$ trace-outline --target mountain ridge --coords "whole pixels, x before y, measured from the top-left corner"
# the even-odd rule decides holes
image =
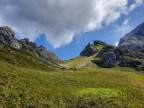
[[[28,38],[20,39],[21,40],[16,39],[14,31],[9,27],[7,26],[3,26],[5,27],[0,27],[0,40],[6,44],[14,48],[19,49],[23,49],[33,54],[38,57],[43,58],[41,59],[46,59],[52,61],[59,61],[60,59],[56,54],[46,49],[45,48],[45,47],[41,45],[39,47],[35,44],[37,43],[31,42],[30,42]],[[3,43],[0,43],[0,47],[4,47]]]
[[[139,25],[133,30],[129,33],[127,33],[124,37],[120,39],[118,46],[129,49],[144,49],[144,22]]]
[[[47,60],[41,57],[34,55],[35,51],[44,50],[46,49],[42,46],[38,47],[35,43],[29,41],[28,39],[16,40],[10,39],[15,36],[11,33],[12,35],[9,34],[9,38],[4,38],[0,35],[6,42],[0,40],[0,104],[0,108],[51,108],[95,108],[99,107],[110,108],[110,107],[117,108],[143,108],[144,104],[144,75],[142,72],[144,72],[144,64],[138,64],[144,62],[144,50],[131,50],[107,44],[99,40],[95,40],[93,44],[88,44],[78,57],[68,60],[53,61]],[[18,45],[22,45],[21,49]],[[135,70],[140,71],[140,72],[136,72]],[[10,44],[6,44],[7,41]]]

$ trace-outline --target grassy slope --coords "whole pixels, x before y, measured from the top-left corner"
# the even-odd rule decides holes
[[[94,69],[98,68],[95,64],[90,61],[94,59],[94,58],[98,53],[98,52],[92,56],[88,57],[84,56],[79,56],[69,60],[66,60],[58,62],[60,65],[68,69],[73,68],[83,68]],[[100,45],[96,47],[99,52],[104,46],[102,45]]]
[[[83,67],[88,68],[96,67],[91,61],[95,55],[93,56],[87,57],[79,56],[70,60],[68,60],[60,61],[59,64],[62,64],[60,65],[68,69],[71,68],[85,68]]]
[[[28,106],[35,107],[88,107],[92,106],[107,107],[135,107],[135,108],[144,106],[144,74],[137,72],[130,68],[124,68],[116,67],[112,69],[102,69],[98,68],[94,69],[90,69],[82,68],[80,71],[64,70],[57,69],[52,66],[48,64],[43,62],[36,57],[35,56],[29,55],[31,59],[29,60],[25,54],[21,52],[10,53],[9,50],[0,49],[0,107],[30,107]],[[79,57],[75,59],[77,63],[83,58]],[[9,60],[14,62],[12,65],[11,61],[9,64]],[[41,61],[43,64],[36,63]]]

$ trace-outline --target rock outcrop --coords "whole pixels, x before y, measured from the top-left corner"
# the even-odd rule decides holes
[[[88,57],[93,55],[99,51],[97,50],[95,45],[89,43],[85,48],[80,54],[82,56],[87,56]]]
[[[99,46],[100,45],[104,45],[102,46],[108,45],[106,43],[99,40],[95,40],[94,43],[94,45]]]
[[[111,68],[115,66],[117,61],[116,62],[116,58],[115,51],[114,53],[115,48],[111,46],[107,46],[101,50],[97,55],[96,58],[99,58],[99,60],[94,60],[92,61],[101,67],[107,68]]]
[[[33,54],[41,58],[53,61],[59,61],[60,59],[56,54],[50,51],[47,50],[47,48],[46,50],[44,46],[40,45],[40,47],[37,47],[36,43],[32,42],[31,41],[30,43],[28,38],[25,38],[18,41],[22,44],[22,47],[26,49]]]
[[[144,66],[142,67],[137,67],[136,70],[137,71],[144,73]]]
[[[99,40],[97,40],[93,41],[93,44],[91,44],[89,43],[85,48],[80,54],[82,56],[87,56],[88,57],[93,55],[97,53],[97,51],[98,53],[100,49],[101,51],[101,48],[107,45],[107,44]]]
[[[27,51],[35,55],[36,56],[46,60],[55,61],[59,61],[60,59],[56,54],[50,51],[49,51],[42,46],[42,44],[39,48],[36,44],[37,43],[31,42],[30,42],[28,38],[23,38],[25,39],[18,40],[15,38],[15,34],[13,30],[9,27],[0,27],[0,47],[4,47],[5,45],[3,44],[5,44],[17,49],[22,49]]]
[[[124,37],[120,39],[119,44],[118,46],[129,49],[144,49],[144,22],[142,23],[132,31],[124,36]]]
[[[133,67],[134,68],[138,66],[139,65],[143,64],[143,62],[141,61],[136,60],[129,58],[124,58],[120,60],[119,66],[126,67]]]
[[[3,26],[5,27],[0,27],[0,40],[14,48],[20,49],[21,45],[20,45],[15,37],[15,34],[13,30],[9,27]]]
[[[41,45],[40,47],[36,48],[36,50],[40,55],[40,57],[45,58],[52,61],[59,61],[60,59],[56,54],[50,51],[49,51],[46,49]]]
[[[95,60],[91,61],[101,67],[106,68],[111,68],[116,66],[117,65],[121,66],[122,67],[132,67],[136,69],[137,70],[141,70],[141,72],[143,68],[137,68],[141,65],[144,66],[144,61],[143,59],[144,53],[143,53],[139,51],[130,50],[119,47],[117,47],[108,45],[106,46],[96,55]]]

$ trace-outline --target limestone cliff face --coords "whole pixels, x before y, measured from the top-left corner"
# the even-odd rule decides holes
[[[26,39],[22,39],[18,41],[22,44],[22,46],[35,55],[41,58],[46,59],[53,61],[59,61],[60,59],[56,54],[50,51],[46,50],[48,49],[45,49],[44,45],[43,47],[41,44],[39,48],[36,44],[37,43],[31,42],[30,43],[28,38],[24,38]]]
[[[39,47],[35,44],[37,43],[31,42],[30,42],[28,38],[23,39],[19,40],[18,41],[15,37],[15,34],[13,30],[9,27],[0,27],[0,40],[7,45],[11,46],[12,47],[18,49],[23,49],[37,56],[37,57],[41,57],[40,58],[52,61],[59,61],[60,59],[56,54],[50,51],[49,51],[42,46]],[[4,47],[4,45],[2,44],[0,44],[0,47]]]
[[[131,49],[144,49],[144,22],[142,23],[132,31],[124,36],[124,37],[120,39],[119,44],[119,46],[124,48]]]
[[[15,37],[15,34],[13,30],[9,27],[3,26],[5,27],[0,27],[0,40],[9,45],[13,47],[14,48],[20,49],[21,47],[21,45],[20,45]]]

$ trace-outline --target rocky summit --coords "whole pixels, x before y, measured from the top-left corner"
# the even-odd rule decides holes
[[[129,49],[144,49],[144,22],[142,23],[132,31],[124,36],[124,37],[120,39],[119,44],[118,46]]]
[[[0,47],[2,47],[9,46],[13,48],[25,50],[35,55],[36,56],[41,58],[45,60],[55,61],[59,61],[60,59],[56,54],[50,51],[49,51],[42,46],[42,44],[39,48],[36,44],[37,43],[31,42],[30,42],[28,38],[26,38],[19,40],[16,39],[14,31],[9,27],[5,27],[7,26],[3,27],[0,27]]]
[[[20,49],[21,46],[20,45],[18,42],[19,41],[15,38],[15,34],[13,30],[9,27],[3,26],[5,27],[0,27],[0,40],[14,48]],[[3,46],[1,43],[0,46]]]
[[[88,44],[80,54],[82,56],[87,56],[87,57],[91,56],[95,54],[99,51],[99,47],[101,46],[102,47],[106,45],[107,45],[107,44],[99,40],[95,40],[94,42],[93,40],[93,44],[88,43]]]
[[[89,43],[85,48],[80,54],[82,56],[87,56],[88,57],[93,55],[98,52],[98,51],[95,45]]]

